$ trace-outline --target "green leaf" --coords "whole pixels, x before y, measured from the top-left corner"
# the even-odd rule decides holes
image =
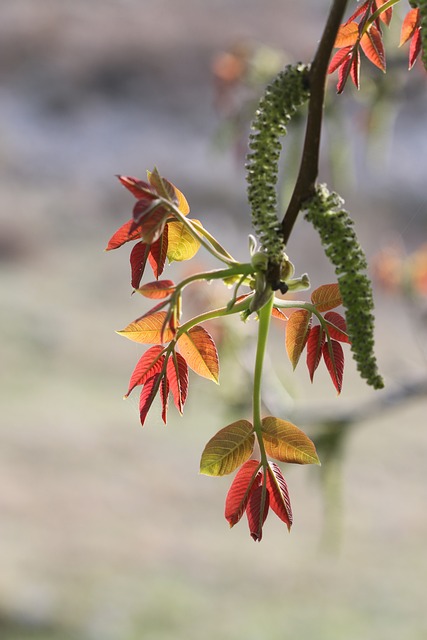
[[[271,416],[262,419],[262,427],[263,439],[266,451],[269,456],[277,460],[284,462],[300,464],[320,464],[319,459],[314,444],[306,434],[292,423]]]
[[[202,474],[213,476],[221,476],[231,473],[249,459],[253,451],[255,436],[254,436],[252,424],[248,421],[244,420],[239,420],[225,427],[216,433],[209,441],[205,447],[201,457],[200,470]]]
[[[172,221],[168,223],[168,242],[167,257],[169,262],[178,261],[183,261],[191,259],[196,254],[200,247],[200,243],[183,223],[178,221]]]

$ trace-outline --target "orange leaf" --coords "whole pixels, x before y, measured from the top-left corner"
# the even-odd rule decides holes
[[[174,333],[168,328],[164,328],[164,324],[166,319],[167,313],[163,311],[159,311],[150,315],[141,317],[128,325],[125,329],[115,332],[133,341],[144,344],[160,344],[163,342],[168,342],[174,337]],[[163,330],[163,337],[162,334],[162,328]]]
[[[403,21],[401,31],[399,47],[406,43],[410,38],[412,38],[416,30],[419,26],[420,18],[420,13],[419,9],[411,9],[406,15]]]
[[[321,312],[328,311],[342,304],[342,300],[338,283],[322,285],[313,291],[311,295],[311,302],[316,306],[317,310]]]
[[[311,382],[313,382],[314,374],[319,364],[322,353],[322,349],[325,339],[325,333],[320,325],[315,325],[310,331],[307,342],[307,355],[306,360]]]
[[[293,312],[289,319],[286,328],[286,339],[285,337],[286,350],[290,361],[294,369],[297,365],[301,354],[306,344],[307,338],[311,323],[311,313],[304,309]]]
[[[421,28],[418,28],[415,32],[411,40],[409,55],[409,64],[408,69],[410,70],[414,65],[421,50],[422,46],[421,32]]]
[[[175,286],[172,280],[162,280],[148,283],[137,289],[138,293],[139,293],[145,297],[152,299],[160,299],[165,298],[172,294],[175,290]]]
[[[219,431],[209,440],[204,449],[201,457],[200,466],[200,473],[212,476],[221,476],[231,473],[249,459],[253,451],[255,438],[252,425],[248,420],[239,420],[225,427]]]
[[[259,471],[260,463],[258,460],[250,459],[241,466],[234,479],[227,494],[225,505],[225,519],[229,522],[230,528],[237,524],[245,511],[250,494],[254,487],[259,485],[257,481],[261,476],[261,471]]]
[[[393,13],[393,9],[394,8],[390,7],[389,8],[382,12],[381,12],[379,17],[386,26],[389,26]],[[375,3],[378,8],[382,7],[388,0],[376,0]]]
[[[293,519],[291,506],[287,484],[280,469],[276,463],[270,461],[268,471],[266,478],[266,484],[270,499],[270,506],[279,518],[286,523],[289,532],[291,528]]]
[[[355,21],[341,25],[338,31],[334,46],[336,48],[340,48],[354,45],[356,43],[359,36],[359,25]]]
[[[273,307],[272,310],[272,316],[282,321],[288,321],[289,317],[281,310],[277,308]]]
[[[128,397],[132,390],[137,386],[144,384],[148,379],[161,372],[164,360],[164,356],[161,356],[164,348],[160,345],[155,345],[157,346],[150,347],[143,355],[138,362],[131,376],[128,390],[125,397]]]
[[[172,353],[168,360],[166,372],[167,372],[167,378],[174,401],[175,405],[180,413],[182,414],[184,405],[186,401],[188,392],[188,367],[186,361],[180,354]]]
[[[320,464],[314,444],[304,432],[290,422],[269,416],[262,419],[262,434],[265,447],[267,454],[274,459],[284,462],[300,464]]]
[[[363,36],[360,42],[361,47],[367,58],[376,66],[384,72],[386,69],[386,63],[384,47],[382,39],[382,35],[377,26],[373,23],[367,32]]]
[[[130,241],[140,239],[141,231],[139,227],[135,227],[135,224],[133,218],[120,227],[113,235],[110,239],[105,250],[108,251],[115,249]]]
[[[217,350],[214,341],[208,332],[200,325],[196,325],[180,336],[177,342],[181,353],[187,362],[188,366],[200,376],[205,377],[218,383],[219,377],[219,362]]]
[[[342,389],[342,385],[344,366],[344,354],[341,345],[338,341],[332,339],[327,343],[325,343],[322,350],[325,363],[333,383],[339,395]]]

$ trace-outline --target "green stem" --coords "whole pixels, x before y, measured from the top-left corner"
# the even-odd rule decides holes
[[[175,291],[180,291],[189,284],[198,280],[204,280],[208,281],[216,279],[226,279],[235,275],[244,276],[250,276],[254,271],[253,266],[249,263],[234,263],[235,266],[233,266],[227,269],[221,269],[198,273],[183,280],[176,285]]]
[[[174,339],[175,343],[180,336],[188,331],[194,326],[203,322],[220,317],[231,315],[247,310],[253,295],[249,295],[237,303],[230,309],[226,306],[221,308],[208,311],[192,318],[180,326]]]
[[[273,305],[274,298],[273,294],[269,300],[258,312],[259,321],[258,332],[258,337],[255,364],[253,388],[253,425],[260,450],[262,464],[265,470],[267,465],[267,457],[263,440],[262,435],[261,400],[261,392],[262,372],[265,355]]]

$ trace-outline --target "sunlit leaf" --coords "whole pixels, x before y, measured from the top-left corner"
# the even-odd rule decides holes
[[[149,253],[148,260],[152,269],[155,278],[159,278],[163,272],[166,260],[168,245],[168,230],[169,224],[167,223],[164,228],[163,232],[157,241],[151,244]]]
[[[161,381],[159,390],[160,394],[161,403],[162,409],[162,419],[165,425],[167,423],[167,413],[168,409],[169,391],[169,383],[166,376],[164,376]]]
[[[286,336],[285,340],[286,350],[290,361],[294,369],[297,365],[301,354],[306,344],[311,322],[311,313],[304,309],[293,312],[289,318],[286,328]]]
[[[150,378],[149,378],[143,387],[140,396],[139,408],[140,414],[140,422],[143,427],[147,416],[149,410],[153,402],[158,390],[160,382],[161,374],[157,374]]]
[[[313,382],[313,378],[320,361],[322,353],[322,349],[325,339],[325,334],[321,325],[317,325],[312,327],[309,334],[307,342],[307,355],[306,360],[311,382]]]
[[[147,176],[150,183],[155,188],[158,193],[176,204],[183,215],[187,215],[191,210],[185,197],[179,189],[168,180],[160,175],[156,168],[151,172],[147,171]]]
[[[417,28],[419,27],[420,15],[419,9],[410,9],[406,15],[403,21],[401,30],[399,47],[406,43],[409,39],[413,37]]]
[[[385,52],[381,33],[375,24],[373,23],[368,30],[363,36],[360,42],[361,48],[368,59],[376,66],[384,72],[386,69],[386,63]]]
[[[289,317],[281,310],[277,308],[273,307],[272,310],[272,316],[282,321],[288,321]]]
[[[150,207],[146,208],[142,206],[138,207],[142,201],[138,201],[134,208],[134,219],[140,230],[141,239],[146,243],[151,245],[159,239],[163,232],[165,227],[166,221],[169,215],[168,209],[153,202]],[[142,213],[137,212],[139,207]]]
[[[250,534],[254,541],[261,541],[262,537],[262,528],[268,514],[269,506],[269,493],[263,489],[262,485],[257,485],[250,493],[246,510]]]
[[[352,47],[352,53],[345,57],[343,62],[339,68],[338,76],[337,89],[337,93],[341,94],[345,87],[348,78],[351,71],[356,53]]]
[[[188,392],[188,367],[184,358],[179,353],[172,353],[167,362],[167,378],[174,401],[174,403],[179,412],[182,414],[184,405],[186,401]]]
[[[131,376],[129,383],[129,387],[125,397],[128,397],[132,390],[137,386],[144,384],[148,379],[161,372],[163,366],[164,356],[161,355],[164,348],[160,345],[156,345],[149,348],[143,355],[138,362]]]
[[[137,289],[138,293],[139,293],[145,297],[152,299],[160,299],[165,298],[172,294],[175,290],[175,284],[170,280],[157,280],[146,284]]]
[[[127,188],[137,199],[143,199],[147,198],[156,199],[157,195],[155,191],[150,184],[133,177],[129,176],[125,176],[117,175],[117,177],[123,186]]]
[[[237,473],[233,481],[227,494],[225,505],[225,517],[231,527],[238,523],[245,511],[251,490],[258,485],[257,481],[261,476],[261,472],[259,471],[260,463],[258,460],[251,459],[244,463]]]
[[[195,238],[184,224],[184,223],[177,221],[172,221],[168,223],[169,241],[167,255],[169,262],[178,261],[183,261],[191,259],[196,254],[200,247],[200,242]]]
[[[341,25],[338,31],[334,46],[336,48],[340,48],[354,45],[356,43],[359,36],[359,25],[355,21]]]
[[[328,328],[330,337],[341,342],[350,343],[350,340],[347,334],[347,328],[345,319],[342,315],[333,311],[325,313],[324,317],[328,324]]]
[[[147,260],[150,249],[149,245],[141,242],[137,242],[133,247],[130,255],[131,275],[131,284],[134,289],[138,289],[140,283],[143,276]]]
[[[289,532],[291,528],[293,519],[289,494],[287,484],[280,469],[276,463],[270,461],[266,479],[266,484],[270,499],[270,506],[272,509],[281,520],[286,523]]]
[[[339,395],[340,391],[341,393],[344,367],[344,354],[340,343],[335,340],[330,340],[329,343],[325,343],[322,350],[325,363],[333,383]]]
[[[161,338],[162,328],[166,319],[166,312],[160,311],[153,314],[144,316],[129,324],[125,329],[115,332],[133,341],[144,344],[159,344],[162,342],[169,342],[174,336],[173,332],[167,327],[163,332],[163,341]]]
[[[337,68],[341,66],[349,55],[353,48],[352,46],[348,46],[340,49],[335,53],[330,62],[328,69],[329,74],[333,73]]]
[[[209,441],[205,447],[201,457],[200,470],[202,474],[213,476],[221,476],[231,473],[246,461],[252,455],[255,438],[252,425],[246,420],[239,420],[225,427],[216,433]]]
[[[328,311],[342,304],[342,300],[338,283],[322,285],[313,291],[311,295],[311,302],[316,306],[317,310],[321,312]]]
[[[284,462],[302,464],[320,464],[314,444],[306,434],[292,423],[271,416],[262,419],[262,431],[263,439],[266,451],[269,456],[277,460]]]
[[[186,360],[189,367],[200,376],[205,377],[218,383],[219,377],[219,362],[217,350],[214,341],[208,332],[200,325],[196,325],[190,329],[187,333],[182,334],[177,341],[180,352]]]
[[[359,47],[357,47],[352,58],[350,69],[350,76],[354,84],[359,91],[360,87],[360,52]]]
[[[110,239],[105,250],[108,251],[115,249],[130,241],[140,239],[141,235],[141,231],[139,227],[135,228],[134,220],[131,219],[120,227],[113,235]]]
[[[362,14],[368,9],[369,9],[369,5],[371,0],[366,0],[366,1],[358,6],[354,12],[348,19],[345,24],[347,24],[353,22],[358,16]]]
[[[414,65],[421,51],[422,45],[421,32],[421,28],[418,28],[415,32],[411,40],[409,54],[409,64],[408,69],[410,70]]]
[[[384,11],[381,12],[379,17],[382,22],[386,25],[389,26],[393,13],[393,9],[394,8],[390,7]],[[383,6],[388,0],[376,0],[375,4],[379,8]]]

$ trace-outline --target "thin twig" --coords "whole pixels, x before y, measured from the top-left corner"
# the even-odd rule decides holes
[[[294,190],[287,210],[282,221],[282,231],[285,244],[286,245],[302,205],[313,193],[318,173],[320,140],[323,115],[323,109],[326,79],[329,62],[338,30],[342,21],[348,0],[334,0],[316,53],[311,66],[309,78],[310,86],[310,96],[304,145],[300,167]]]

